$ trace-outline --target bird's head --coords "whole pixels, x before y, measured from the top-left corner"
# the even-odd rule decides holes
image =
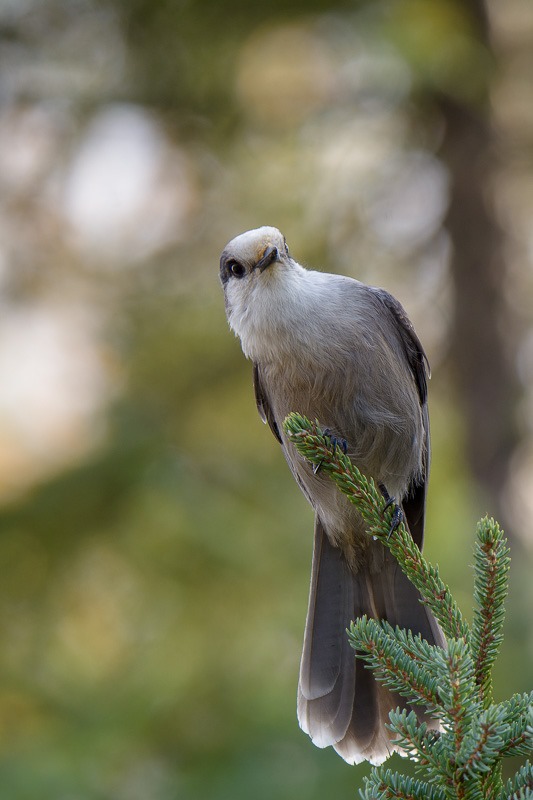
[[[223,250],[220,261],[220,277],[224,289],[227,315],[231,326],[241,339],[249,324],[259,325],[263,312],[271,314],[276,304],[276,299],[281,297],[288,284],[281,277],[298,269],[295,261],[291,258],[285,238],[276,227],[263,226],[243,233],[232,239]]]
[[[234,285],[241,284],[239,291],[244,291],[244,287],[250,287],[260,280],[263,273],[275,264],[285,264],[291,260],[287,244],[284,236],[277,228],[266,226],[244,232],[232,239],[223,250],[220,261],[220,277],[225,290],[232,289]]]

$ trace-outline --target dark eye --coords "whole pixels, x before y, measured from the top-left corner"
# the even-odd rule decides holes
[[[233,259],[232,259],[227,262],[227,267],[231,274],[238,278],[244,277],[246,271],[244,266],[239,262]]]

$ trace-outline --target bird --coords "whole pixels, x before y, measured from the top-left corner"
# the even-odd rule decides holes
[[[445,647],[442,630],[384,544],[369,535],[360,514],[328,477],[299,454],[283,430],[283,420],[293,411],[318,421],[333,441],[340,442],[353,463],[396,504],[417,546],[422,550],[430,454],[430,436],[427,398],[429,366],[425,351],[401,303],[386,291],[349,277],[305,268],[292,257],[284,235],[276,227],[264,226],[239,234],[225,245],[219,261],[228,325],[239,338],[244,355],[252,362],[254,391],[258,412],[280,445],[293,476],[315,513],[314,538],[309,598],[299,675],[297,709],[299,725],[319,748],[331,746],[349,765],[367,761],[378,765],[399,748],[387,726],[391,709],[410,707],[405,698],[380,684],[351,649],[346,631],[351,621],[365,615],[420,634],[428,643]],[[417,706],[417,716],[436,726]]]

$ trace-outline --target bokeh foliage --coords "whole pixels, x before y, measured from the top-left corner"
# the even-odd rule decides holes
[[[39,307],[54,321],[68,308],[67,342],[85,375],[85,352],[75,335],[84,331],[106,387],[73,427],[63,432],[70,407],[92,395],[92,384],[59,385],[66,407],[51,426],[37,369],[43,337],[32,338],[35,404],[17,403],[21,411],[17,458],[0,463],[6,491],[0,515],[0,784],[5,798],[68,798],[141,800],[353,797],[368,768],[348,768],[333,752],[316,750],[296,726],[295,695],[311,555],[312,513],[291,480],[276,442],[256,417],[249,368],[226,324],[217,271],[219,251],[230,237],[251,226],[274,223],[284,230],[297,260],[387,286],[406,306],[427,346],[435,374],[430,389],[434,449],[426,551],[460,600],[469,597],[473,522],[485,510],[467,465],[465,426],[449,351],[452,299],[448,266],[450,244],[443,226],[448,194],[447,172],[438,155],[443,126],[433,95],[454,90],[471,107],[484,106],[497,59],[480,39],[467,3],[395,1],[374,3],[276,2],[265,5],[213,0],[198,2],[90,0],[7,3],[0,13],[2,184],[3,251],[0,284],[6,319]],[[137,130],[142,147],[160,159],[134,221],[119,216],[107,234],[113,247],[87,218],[86,196],[95,190],[97,210],[137,164],[124,160],[124,173],[114,173],[129,127]],[[495,693],[526,690],[532,645],[527,559],[513,561],[506,644],[495,675]],[[113,158],[79,190],[82,156],[101,148],[102,130],[120,132]],[[514,279],[525,318],[530,281]],[[1,404],[0,422],[12,441],[16,427]],[[14,336],[16,369],[24,370],[27,353]],[[19,379],[2,361],[4,392]],[[31,132],[28,161],[19,158],[29,124]],[[27,431],[43,435],[33,449]]]

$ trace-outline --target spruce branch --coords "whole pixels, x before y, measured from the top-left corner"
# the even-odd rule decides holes
[[[533,790],[530,788],[522,788],[510,796],[505,798],[505,800],[533,800]]]
[[[505,726],[505,739],[501,752],[505,757],[518,756],[527,756],[531,754],[533,743],[533,698],[527,694],[522,695],[515,695],[508,701],[499,705],[496,709],[503,709],[501,713]]]
[[[423,704],[433,709],[438,703],[437,683],[435,678],[418,662],[409,657],[395,637],[388,633],[381,623],[365,615],[352,622],[348,634],[352,646],[356,651],[356,655],[374,669],[379,678],[388,688],[410,698],[412,702]]]
[[[436,568],[426,562],[403,522],[390,534],[392,513],[373,481],[362,475],[340,448],[322,431],[318,422],[313,423],[298,414],[290,414],[284,422],[285,432],[300,454],[328,474],[363,517],[369,534],[389,548],[404,573],[413,584],[442,627],[447,644],[445,649],[431,645],[420,636],[393,626],[386,621],[363,617],[353,621],[348,632],[349,639],[356,652],[382,683],[405,697],[410,704],[426,706],[426,714],[440,723],[440,730],[433,730],[429,719],[411,709],[391,711],[389,728],[403,755],[409,757],[425,780],[415,780],[381,767],[373,769],[360,794],[365,800],[533,800],[533,770],[527,762],[504,787],[501,775],[503,757],[530,755],[533,730],[533,693],[516,695],[496,705],[492,699],[492,669],[501,644],[510,559],[506,541],[498,524],[488,517],[480,521],[476,531],[474,596],[476,605],[471,630],[467,625],[455,601]]]
[[[461,639],[456,640],[448,640],[448,649],[435,648],[434,665],[437,672],[437,681],[439,688],[439,695],[444,727],[453,732],[455,753],[457,758],[467,730],[476,714],[480,711],[479,703],[475,699],[474,668],[467,644]]]
[[[435,647],[431,645],[419,634],[413,635],[412,631],[390,625],[388,621],[384,620],[379,620],[380,624],[383,630],[396,640],[396,641],[403,649],[406,655],[414,661],[422,665],[432,675],[436,675],[433,659]]]
[[[528,760],[511,779],[508,780],[501,795],[501,800],[522,800],[522,798],[533,796],[533,766]]]
[[[496,707],[491,707],[474,718],[463,740],[460,750],[457,755],[457,768],[463,772],[467,777],[481,779],[489,772],[494,769],[495,764],[500,760],[506,733],[505,725],[501,723]]]
[[[365,784],[365,788],[361,793],[362,800],[448,800],[449,795],[439,786],[398,774],[389,769],[379,767],[374,769]]]
[[[474,659],[476,681],[480,688],[484,706],[488,707],[492,700],[492,680],[491,673],[503,636],[502,630],[505,614],[504,603],[508,589],[508,576],[510,565],[509,549],[502,531],[499,526],[493,519],[486,517],[478,523],[475,547],[475,565],[474,599],[476,604],[471,631],[471,641]]]
[[[501,715],[503,722],[510,723],[520,717],[526,717],[531,724],[531,716],[533,708],[533,689],[531,692],[512,695],[509,699],[498,704],[496,707]]]
[[[429,766],[434,773],[446,777],[446,770],[443,766],[443,760],[446,756],[444,741],[439,732],[429,728],[425,722],[420,723],[418,718],[414,711],[407,712],[406,709],[390,712],[390,723],[389,728],[395,735],[395,742],[408,756],[415,764],[419,772]]]

